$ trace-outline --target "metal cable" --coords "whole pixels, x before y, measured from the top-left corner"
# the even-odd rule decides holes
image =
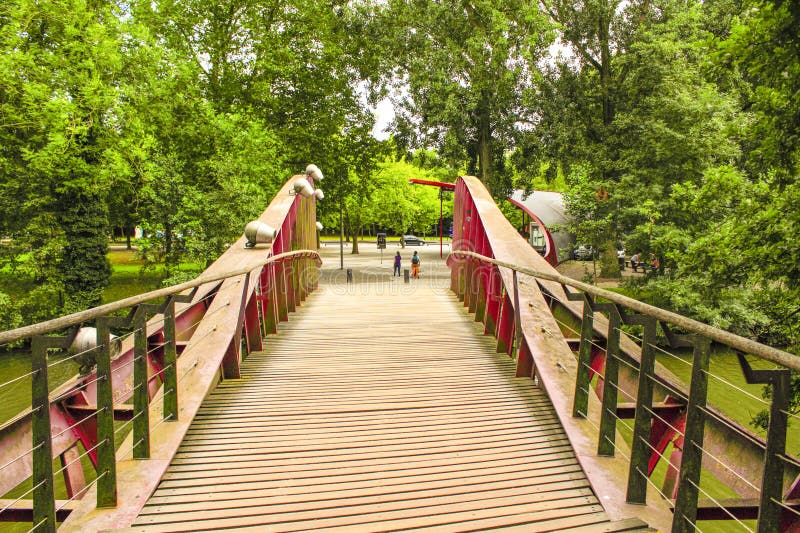
[[[44,445],[40,442],[38,445],[23,453],[0,467],[0,471],[1,471],[20,459],[32,453],[37,449]]]
[[[156,429],[162,424],[167,421],[173,418],[172,413],[167,417],[163,418],[156,423],[150,430],[151,433]],[[144,437],[132,444],[131,449],[127,451],[123,454],[120,454],[120,457],[123,457],[129,453],[130,453],[132,458],[133,451],[135,447],[139,444],[144,441]]]
[[[34,531],[40,526],[48,521],[48,517],[45,517],[38,523],[28,530],[28,533],[30,533]]]
[[[579,335],[581,333],[577,330],[572,328],[571,326],[564,322],[560,320],[556,317],[553,315],[554,320],[560,325],[564,326],[566,329],[570,331]]]
[[[791,418],[798,419],[796,420],[800,421],[800,414],[788,411],[781,409],[780,412],[786,415]]]
[[[87,420],[95,416],[107,408],[103,407],[96,410],[79,421],[69,426],[57,434],[53,436],[53,440],[54,439],[73,429],[81,424]]]
[[[116,368],[112,368],[111,373],[112,374],[134,363],[142,358],[142,356],[137,356],[126,362],[122,364],[116,366]]]
[[[771,501],[777,504],[781,507],[800,517],[800,510],[795,509],[795,508],[790,506],[783,502],[775,499],[776,498],[770,498],[770,502]]]
[[[633,432],[633,426],[630,425],[626,423],[624,419],[620,418],[615,412],[609,409],[606,411],[608,412],[616,419],[618,423],[622,424],[626,429],[632,432]]]
[[[636,372],[638,372],[640,368],[636,366],[631,362],[621,357],[616,355],[612,355],[617,361],[622,363],[624,364]]]
[[[745,438],[758,447],[763,450],[766,450],[766,446],[764,443],[760,442],[754,437],[746,433],[741,429],[736,427],[729,421],[722,417],[723,415],[718,414],[708,409],[708,406],[698,406],[699,409],[705,414],[712,417],[725,426]]]
[[[643,472],[636,466],[636,471],[643,476],[647,483],[648,484],[655,489],[658,494],[665,500],[669,501],[671,498],[667,497],[663,492],[660,487],[659,487],[650,479],[648,475]]]
[[[647,374],[646,376],[654,382],[654,383],[659,385],[666,389],[674,395],[681,399],[688,404],[689,399],[686,393],[677,389],[676,387],[665,381],[661,381],[657,379],[657,376]]]
[[[91,380],[81,383],[75,387],[52,399],[50,399],[49,403],[52,404],[69,397],[80,391],[82,389],[92,384],[100,381],[106,378],[96,378]]]
[[[85,492],[95,484],[103,477],[108,474],[108,470],[104,471],[98,476],[81,489],[74,494],[71,498],[67,500],[60,506],[55,511],[59,511],[65,507],[70,502],[74,500],[79,496]]]
[[[685,437],[685,433],[676,428],[666,420],[655,412],[651,407],[644,405],[643,407],[649,412],[650,412],[652,416],[656,418],[662,422],[681,436]]]
[[[583,415],[583,419],[599,433],[600,433],[600,429],[598,425],[594,424],[589,418],[587,414],[581,411],[578,411],[578,414]],[[610,438],[606,437],[606,440],[611,443],[615,450],[619,452],[625,459],[629,461],[631,459],[627,455],[623,453],[621,449],[618,447],[617,443],[611,440]]]
[[[25,379],[34,375],[40,371],[38,370],[34,370],[32,371],[27,373],[0,384],[0,388],[10,385],[14,383]]]
[[[94,346],[87,349],[67,357],[58,360],[47,364],[48,368],[51,368],[68,361],[70,361],[83,355],[98,349],[100,346]]]
[[[701,492],[729,516],[746,530],[751,532],[755,530],[750,528],[746,525],[739,519],[729,511],[716,499],[703,489],[696,483],[687,477],[686,481],[690,482],[699,492]]]
[[[104,444],[108,443],[108,439],[104,439],[102,442],[98,443],[90,449],[86,450],[75,459],[69,463],[65,465],[60,469],[58,471],[54,472],[54,476],[59,474],[64,471],[70,466],[75,463],[79,461],[84,457],[88,455],[93,451],[97,449]]]
[[[129,420],[120,425],[120,427],[115,430],[114,433],[116,435],[123,430],[141,415],[142,415],[143,411],[140,411],[140,412],[136,414]]]
[[[630,399],[634,401],[637,399],[630,393],[620,387],[618,383],[605,382],[609,385],[611,385],[619,392],[621,392]]]
[[[785,462],[790,464],[798,468],[800,468],[800,461],[786,455],[781,454],[777,455],[777,456]]]
[[[47,483],[46,479],[37,484],[13,501],[7,505],[2,509],[0,509],[0,514],[1,514],[12,507],[27,496],[43,485]]]
[[[771,405],[765,400],[755,395],[728,381],[721,377],[714,375],[707,371],[703,371],[707,375],[724,384],[745,395],[762,403],[767,406]]]
[[[718,464],[727,470],[732,474],[759,493],[761,492],[761,489],[755,485],[721,461],[704,448],[698,445],[696,442],[692,441],[691,444],[700,449],[703,454],[713,460]]]
[[[649,448],[660,458],[666,461],[670,466],[676,470],[680,470],[680,465],[677,466],[671,463],[671,461],[665,456],[663,452],[661,452],[654,447],[646,438],[640,436],[640,440],[646,444],[648,448]]]
[[[664,349],[657,345],[648,342],[648,346],[649,346],[658,351],[669,356],[678,361],[691,368],[693,365],[693,363],[685,360],[677,355],[670,352]]]

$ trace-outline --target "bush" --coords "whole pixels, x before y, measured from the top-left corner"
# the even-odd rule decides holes
[[[0,331],[4,331],[14,329],[22,325],[22,315],[12,299],[6,293],[0,292]]]

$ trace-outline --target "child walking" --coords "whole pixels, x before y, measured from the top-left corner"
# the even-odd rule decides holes
[[[399,277],[400,277],[401,263],[402,258],[399,252],[399,250],[394,258],[394,261],[393,278],[395,274]]]

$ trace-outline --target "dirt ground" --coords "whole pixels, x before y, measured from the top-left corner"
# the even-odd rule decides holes
[[[583,261],[569,260],[561,263],[555,268],[563,275],[583,282],[586,273],[593,273],[593,266],[591,261]],[[619,286],[620,282],[629,279],[637,277],[643,277],[644,273],[639,272],[635,273],[628,267],[622,273],[622,278],[617,279],[601,278],[597,279],[597,286],[602,287],[615,287]],[[598,263],[597,268],[599,274],[600,268]]]

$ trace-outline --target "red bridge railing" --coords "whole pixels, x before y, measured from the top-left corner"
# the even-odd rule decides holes
[[[790,370],[800,371],[800,357],[611,292],[562,276],[532,249],[501,214],[483,185],[476,178],[462,177],[456,185],[453,252],[448,259],[452,269],[451,286],[488,333],[497,337],[497,350],[517,359],[517,376],[530,376],[547,390],[595,491],[613,519],[636,515],[656,527],[676,532],[700,530],[697,520],[735,520],[748,531],[800,531],[800,461],[785,451],[789,418],[800,418],[790,411]],[[708,403],[708,380],[722,379],[708,371],[711,342],[729,347],[737,353],[747,381],[771,386],[769,430],[764,440]],[[693,348],[691,381],[684,383],[656,363],[656,353],[676,348]],[[741,497],[723,500],[713,498],[700,482],[701,468],[708,471]],[[668,464],[664,484],[659,488],[650,478],[660,460]],[[577,327],[555,317],[553,311],[559,306],[581,321]],[[753,370],[748,358],[754,357],[773,364],[773,370]],[[617,434],[618,425],[626,425],[633,436],[630,449]],[[655,340],[659,326],[668,342],[666,349]],[[565,338],[560,330],[572,331],[578,338]],[[632,334],[630,326],[638,326],[642,335]],[[675,513],[665,518],[665,505]],[[745,523],[756,519],[755,527]]]

